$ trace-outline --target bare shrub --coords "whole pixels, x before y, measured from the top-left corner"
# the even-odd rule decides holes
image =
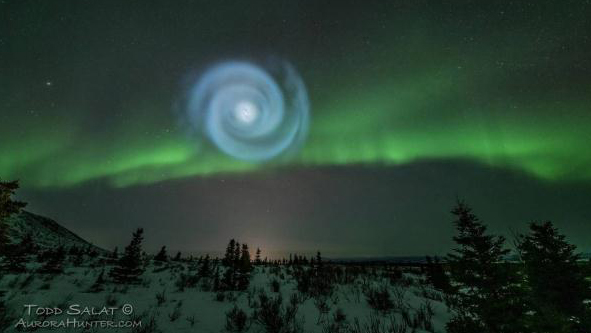
[[[247,326],[248,318],[246,313],[235,305],[230,311],[226,313],[226,323],[225,327],[226,331],[231,332],[242,332],[246,330]]]
[[[157,306],[159,307],[165,303],[166,301],[166,294],[164,289],[162,292],[157,292],[155,296],[156,298]]]
[[[260,293],[258,302],[255,306],[255,310],[253,314],[254,321],[260,325],[268,333],[297,333],[303,331],[301,324],[298,321],[296,317],[298,309],[297,297],[292,296],[288,305],[284,306],[281,294],[274,298],[270,298],[264,293]]]
[[[390,294],[386,286],[382,286],[377,288],[370,288],[366,293],[366,299],[369,306],[373,309],[384,313],[388,312],[394,308],[394,304],[390,298]]]
[[[171,322],[173,322],[177,320],[181,315],[181,311],[182,303],[183,302],[179,301],[172,311],[168,316]]]

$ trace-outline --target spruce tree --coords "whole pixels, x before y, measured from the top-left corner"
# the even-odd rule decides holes
[[[236,275],[235,277],[234,269],[230,268],[227,268],[223,273],[223,277],[222,277],[220,289],[223,290],[234,290],[236,285]]]
[[[255,264],[257,265],[261,265],[262,261],[261,263],[261,252],[260,248],[257,247],[255,258]]]
[[[251,259],[248,247],[246,243],[242,245],[241,257],[240,262],[240,267],[245,271],[250,271],[251,269]]]
[[[201,277],[205,278],[210,276],[211,274],[210,259],[209,255],[206,255],[204,259],[202,260],[197,273],[198,276]]]
[[[226,249],[225,255],[223,259],[222,264],[227,267],[231,266],[233,264],[234,260],[235,251],[236,243],[234,239],[231,239]]]
[[[160,262],[164,262],[168,261],[167,251],[166,250],[166,246],[162,246],[161,250],[158,253],[154,258],[155,261]]]
[[[323,266],[322,257],[320,251],[317,251],[315,263],[316,273],[318,275],[320,275],[322,271]]]
[[[590,315],[584,303],[585,299],[591,298],[590,287],[578,263],[580,256],[575,254],[576,246],[568,243],[565,236],[558,231],[551,222],[540,223],[530,223],[530,231],[528,235],[521,235],[518,242],[518,246],[524,265],[524,271],[527,278],[528,294],[528,302],[533,311],[531,326],[534,332],[554,332],[559,333],[582,332],[591,332],[591,326]]]
[[[438,257],[433,258],[429,256],[426,257],[427,268],[426,272],[427,280],[430,283],[437,289],[446,292],[450,291],[451,287],[449,281],[449,279]]]
[[[13,200],[12,197],[19,186],[18,181],[0,181],[0,260],[7,255],[21,255],[20,248],[11,246],[8,231],[7,219],[14,214],[18,214],[26,205],[26,203]],[[12,259],[13,263],[16,259]],[[9,264],[9,266],[13,264]]]
[[[234,251],[234,260],[233,265],[236,269],[240,264],[241,258],[241,244],[238,242],[236,242]]]
[[[107,255],[106,259],[106,263],[107,262],[111,264],[115,263],[118,261],[119,257],[118,247],[115,247],[113,251]]]
[[[180,251],[178,251],[174,258],[172,260],[177,262],[181,261],[181,257],[182,255]]]
[[[457,295],[456,314],[447,325],[448,333],[472,333],[476,332],[487,333],[503,333],[522,332],[522,321],[524,310],[524,304],[519,294],[516,274],[512,273],[507,265],[503,264],[504,258],[509,252],[504,246],[505,241],[504,237],[487,234],[487,227],[479,221],[468,206],[462,202],[458,203],[451,213],[457,217],[454,223],[459,233],[452,239],[459,245],[448,257],[453,280],[460,286]]]
[[[130,244],[126,247],[123,255],[118,261],[117,265],[110,272],[111,277],[118,283],[135,283],[139,282],[139,278],[144,270],[143,265],[142,254],[143,228],[138,228],[133,234]]]
[[[250,256],[247,244],[242,244],[242,248],[240,260],[238,267],[237,288],[240,290],[244,290],[248,287],[250,279],[251,265]]]

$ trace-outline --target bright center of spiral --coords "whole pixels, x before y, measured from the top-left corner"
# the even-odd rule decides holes
[[[260,64],[238,61],[229,61],[212,66],[203,73],[188,92],[186,115],[193,132],[201,134],[224,153],[237,159],[254,162],[262,162],[276,158],[287,158],[301,147],[306,137],[309,124],[309,103],[306,88],[301,78],[290,64],[281,60],[269,60],[268,64]]]
[[[253,123],[257,119],[259,115],[259,110],[257,106],[253,103],[249,101],[241,101],[236,104],[234,111],[234,117],[241,123],[245,125],[249,125]]]

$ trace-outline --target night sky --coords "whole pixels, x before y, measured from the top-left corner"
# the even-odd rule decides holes
[[[292,251],[311,252],[319,249],[331,256],[402,255],[444,254],[450,249],[453,230],[449,212],[457,197],[465,199],[494,231],[508,235],[534,220],[551,219],[582,250],[591,252],[591,1],[456,1],[444,4],[433,1],[137,1],[4,1],[0,1],[0,179],[21,179],[19,198],[29,202],[28,210],[53,218],[88,240],[106,248],[125,245],[134,227],[146,227],[146,248],[152,251],[163,245],[186,252],[222,251],[228,238],[235,237],[272,255]],[[306,87],[310,105],[308,138],[294,154],[262,163],[239,160],[220,151],[203,136],[188,133],[184,119],[188,91],[210,65],[229,60],[263,63],[271,58],[287,60],[298,72]]]

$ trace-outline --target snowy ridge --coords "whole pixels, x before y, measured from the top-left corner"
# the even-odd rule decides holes
[[[75,234],[55,221],[51,219],[25,211],[22,212],[7,219],[7,223],[9,227],[9,236],[12,242],[18,242],[30,233],[36,244],[41,248],[52,248],[61,245],[68,247],[76,246],[79,247],[91,247],[101,252],[105,251],[99,248]]]

